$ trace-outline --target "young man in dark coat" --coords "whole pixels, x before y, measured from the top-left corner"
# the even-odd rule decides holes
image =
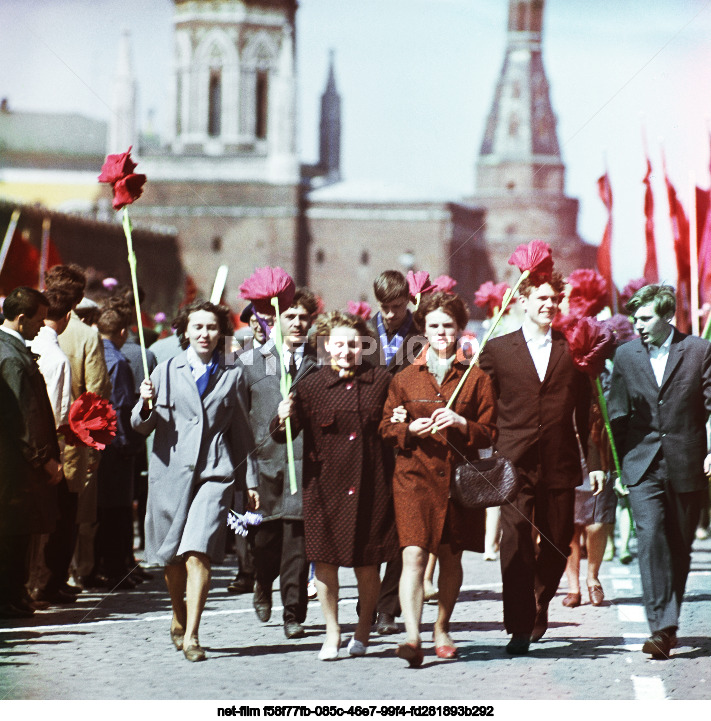
[[[292,495],[287,464],[287,450],[284,444],[275,442],[268,428],[281,401],[280,380],[282,373],[290,373],[292,387],[298,386],[302,379],[318,368],[315,351],[307,342],[307,335],[318,306],[316,296],[303,287],[296,291],[292,305],[281,313],[279,320],[284,341],[284,368],[280,367],[279,357],[273,339],[241,354],[237,362],[243,366],[245,402],[256,445],[254,453],[258,477],[258,489],[263,522],[254,530],[254,565],[256,580],[254,588],[253,606],[260,621],[267,622],[271,616],[273,582],[279,576],[283,611],[284,633],[288,639],[302,637],[308,602],[307,593],[308,565],[305,552],[302,495],[303,434],[297,435],[293,441],[297,491]]]
[[[690,566],[691,549],[702,505],[708,500],[708,476],[711,472],[711,457],[707,444],[706,423],[711,411],[711,344],[704,339],[683,334],[670,324],[676,305],[674,289],[663,285],[649,285],[639,290],[627,305],[640,338],[621,346],[615,354],[609,401],[609,415],[622,466],[622,482],[627,487],[637,532],[639,562],[645,608],[652,636],[643,644],[642,651],[654,658],[668,658],[675,644],[681,605]]]
[[[591,389],[589,378],[575,367],[564,336],[551,328],[564,286],[563,278],[556,271],[548,282],[532,275],[520,285],[520,302],[525,313],[521,330],[489,340],[480,356],[479,366],[491,376],[498,401],[499,452],[514,463],[523,484],[516,498],[501,508],[501,563],[503,586],[504,623],[507,631],[512,637],[505,650],[512,655],[527,654],[530,642],[539,641],[548,628],[548,604],[555,594],[566,565],[574,529],[575,487],[582,484],[580,454],[575,428],[585,446],[588,432]],[[593,492],[602,487],[604,474],[596,469],[590,476]]]
[[[35,612],[25,590],[28,570],[26,560],[31,533],[48,533],[52,531],[56,510],[56,499],[53,486],[62,480],[62,470],[53,413],[43,377],[25,342],[33,339],[43,325],[49,304],[40,292],[31,288],[19,287],[10,292],[3,304],[4,321],[0,329],[0,618],[29,617]]]

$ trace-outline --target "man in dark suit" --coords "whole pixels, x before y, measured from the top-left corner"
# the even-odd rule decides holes
[[[691,549],[711,470],[711,458],[707,445],[706,422],[711,411],[711,344],[700,338],[683,334],[670,325],[676,306],[674,288],[662,285],[649,285],[639,290],[627,304],[640,338],[620,347],[615,355],[609,402],[609,414],[618,451],[622,460],[622,482],[627,488],[637,531],[639,563],[645,607],[652,634],[641,650],[655,658],[667,658],[675,645],[680,610],[690,563]]]
[[[520,286],[520,302],[524,312],[522,329],[489,341],[480,355],[479,364],[492,378],[498,401],[499,452],[514,463],[523,484],[516,498],[501,508],[502,539],[500,548],[503,588],[504,621],[507,632],[513,635],[506,649],[510,655],[528,654],[529,643],[539,641],[548,627],[548,606],[556,591],[565,568],[574,529],[574,511],[575,487],[583,483],[576,429],[584,447],[588,437],[590,394],[590,380],[573,365],[564,336],[551,328],[565,283],[559,273],[554,272],[550,280],[530,276]],[[593,490],[601,489],[605,476],[599,470],[590,474]]]
[[[7,296],[3,305],[4,320],[0,330],[0,618],[30,617],[35,611],[24,590],[27,579],[27,551],[31,533],[48,533],[52,531],[56,515],[56,496],[52,487],[62,480],[62,470],[53,412],[47,393],[45,382],[33,357],[25,343],[36,336],[46,317],[49,303],[39,291],[26,287],[17,287]]]
[[[305,551],[302,494],[303,433],[293,440],[297,493],[291,493],[286,445],[274,441],[269,429],[281,400],[280,381],[283,372],[292,376],[291,387],[297,386],[304,377],[318,368],[315,351],[307,342],[307,335],[318,306],[317,298],[307,289],[301,288],[296,291],[292,305],[281,313],[279,320],[284,342],[283,360],[285,367],[281,367],[273,339],[241,354],[236,362],[243,366],[245,402],[256,445],[254,450],[262,523],[254,530],[254,564],[255,578],[253,604],[258,618],[266,623],[271,616],[273,582],[279,576],[283,611],[284,633],[288,639],[303,637],[308,600],[307,596],[308,564]],[[248,482],[254,468],[248,465]]]
[[[375,335],[375,341],[369,352],[364,348],[364,357],[373,365],[379,365],[389,371],[393,375],[411,364],[423,348],[425,341],[415,328],[411,312],[408,307],[410,300],[409,286],[404,275],[397,270],[385,270],[375,280],[373,286],[379,310],[371,322]],[[401,613],[399,598],[399,583],[402,570],[402,558],[398,555],[397,559],[386,564],[376,611],[376,631],[382,635],[398,633],[399,627],[395,620]]]

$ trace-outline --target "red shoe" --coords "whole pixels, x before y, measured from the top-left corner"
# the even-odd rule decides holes
[[[396,655],[408,662],[410,668],[418,668],[423,664],[424,655],[421,647],[410,643],[399,644],[396,650]]]
[[[453,646],[447,645],[443,645],[441,646],[435,646],[435,652],[437,657],[443,659],[452,659],[457,657],[458,653],[457,648]]]

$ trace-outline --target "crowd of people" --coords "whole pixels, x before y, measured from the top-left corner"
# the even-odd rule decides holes
[[[228,546],[228,515],[256,511],[261,519],[234,542],[240,569],[228,591],[251,594],[259,621],[271,620],[273,585],[279,579],[285,637],[303,637],[311,582],[325,620],[325,637],[317,658],[329,662],[340,655],[339,568],[354,568],[358,593],[358,622],[346,645],[347,656],[366,655],[371,633],[395,634],[402,615],[406,637],[395,653],[415,669],[423,664],[422,613],[427,599],[439,606],[432,636],[436,657],[453,660],[458,652],[449,624],[463,579],[462,551],[491,552],[492,537],[500,551],[507,654],[523,655],[547,633],[550,603],[567,573],[566,607],[581,605],[580,557],[588,556],[587,593],[594,607],[605,602],[599,571],[615,520],[614,465],[602,409],[588,376],[575,364],[563,333],[553,327],[566,287],[560,274],[527,277],[519,287],[520,327],[488,340],[474,366],[459,342],[470,318],[464,300],[452,291],[423,294],[412,312],[408,280],[396,270],[383,271],[373,283],[379,309],[372,320],[339,310],[318,314],[319,300],[308,288],[297,289],[288,307],[267,314],[250,303],[239,316],[251,332],[237,344],[229,308],[199,299],[183,307],[173,322],[174,334],[153,344],[144,363],[131,331],[137,320],[132,291],[119,291],[91,301],[82,269],[69,265],[49,269],[43,291],[18,287],[4,299],[0,341],[0,556],[0,619],[26,618],[51,604],[72,603],[83,588],[131,589],[151,575],[134,557],[134,516],[138,507],[146,567],[162,567],[172,608],[170,641],[190,662],[206,659],[198,631],[210,585],[212,564],[221,562]],[[635,521],[644,600],[651,633],[642,650],[654,658],[668,658],[674,645],[694,537],[702,510],[708,509],[709,454],[705,427],[711,408],[711,343],[674,329],[674,289],[649,285],[638,291],[627,305],[632,320],[619,333],[609,386],[609,422],[623,471],[615,486]],[[463,507],[451,499],[450,485],[457,466],[478,459],[489,448],[514,463],[521,487],[496,516]],[[116,434],[103,451],[67,444],[62,434],[72,402],[88,391],[110,401],[116,414]],[[431,585],[434,562],[440,567],[435,590]]]

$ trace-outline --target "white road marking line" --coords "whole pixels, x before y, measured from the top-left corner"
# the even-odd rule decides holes
[[[667,698],[663,683],[660,677],[633,676],[631,678],[634,686],[635,696],[636,700],[643,700],[647,701],[658,700],[663,700]]]
[[[614,578],[612,580],[612,584],[615,590],[633,590],[633,579]]]
[[[630,571],[629,567],[611,566],[613,567],[608,567],[608,570],[611,575],[630,575]]]
[[[632,605],[622,604],[617,606],[618,616],[618,620],[625,622],[644,623],[647,621],[645,610],[643,606],[639,605]]]

